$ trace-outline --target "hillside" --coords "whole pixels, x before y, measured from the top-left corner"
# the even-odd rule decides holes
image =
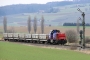
[[[90,1],[88,0],[76,0],[70,1],[66,0],[68,1],[59,1],[53,2],[49,2],[45,4],[19,4],[13,5],[1,6],[0,9],[0,16],[10,15],[14,14],[27,13],[34,13],[38,12],[39,14],[39,12],[48,13],[57,13],[60,9],[57,8],[57,9],[53,7],[62,6],[63,6],[75,4],[81,4],[90,3]]]
[[[28,6],[28,5],[23,5],[23,8],[22,8],[22,5],[19,6],[18,5],[4,6],[4,7],[0,7],[1,8],[5,9],[5,11],[7,11],[7,13],[4,12],[4,10],[1,11],[0,9],[0,12],[2,12],[0,13],[1,14],[1,17],[0,17],[0,25],[2,25],[2,22],[3,22],[3,16],[4,14],[2,15],[1,13],[3,13],[4,12],[7,18],[8,21],[8,25],[10,25],[11,26],[12,25],[12,26],[18,26],[19,25],[19,26],[22,26],[23,25],[23,26],[27,26],[27,21],[29,16],[31,16],[32,22],[33,23],[34,16],[36,16],[38,21],[38,25],[40,25],[40,20],[42,15],[44,16],[44,19],[45,19],[45,25],[59,26],[62,25],[63,23],[65,23],[65,22],[77,22],[77,19],[80,17],[82,18],[81,16],[81,13],[77,11],[77,8],[80,8],[81,10],[84,11],[86,15],[85,20],[86,20],[86,23],[89,23],[90,22],[89,17],[90,17],[90,3],[84,3],[84,4],[72,4],[72,2],[68,2],[66,1],[66,3],[65,2],[50,2],[46,4],[30,4],[29,6],[33,7],[33,9],[35,8],[36,10],[32,10],[33,12],[30,12],[31,10],[29,10],[29,8],[27,7],[28,8],[28,12],[27,9],[24,9],[24,7],[27,8],[25,6]],[[13,11],[8,10],[8,8],[10,8],[12,10],[13,9]],[[59,4],[59,3],[62,3],[62,4]],[[13,6],[14,6],[15,8],[13,8]],[[38,6],[41,6],[41,7],[38,7]],[[46,6],[46,7],[43,7],[43,6]],[[14,9],[17,8],[17,10]],[[26,12],[23,12],[23,11],[26,11]],[[34,7],[35,5],[36,7]],[[36,8],[37,6],[38,8]],[[18,9],[20,9],[19,11]],[[71,3],[69,4],[69,3]],[[62,5],[62,4],[64,4]],[[7,7],[9,7],[7,8]],[[21,7],[19,8],[19,7]],[[51,7],[49,8],[49,7]],[[41,9],[39,10],[39,9]],[[44,9],[46,9],[44,10]],[[64,3],[65,3],[65,4]],[[33,6],[32,6],[33,5]],[[6,8],[5,7],[6,7]],[[12,8],[11,7],[12,7]],[[42,7],[42,8],[41,7]],[[2,11],[3,11],[3,12]],[[17,13],[16,13],[17,12]]]
[[[53,10],[53,7],[60,6],[69,5],[73,3],[68,1],[67,1],[64,1],[60,2],[49,2],[45,4],[22,4],[12,5],[4,6],[0,7],[0,16],[10,15],[14,14],[27,13],[31,13],[42,12],[49,13],[53,12],[57,12],[58,9]]]

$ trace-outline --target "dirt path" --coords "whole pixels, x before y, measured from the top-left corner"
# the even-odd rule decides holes
[[[33,46],[42,48],[55,49],[66,50],[70,50],[70,47],[68,46],[54,45],[49,45],[43,44],[39,44],[27,43],[21,43],[24,45],[29,46]],[[81,51],[78,47],[77,50],[72,50],[74,51],[83,53],[88,54],[90,55],[90,50],[86,49],[81,49]]]

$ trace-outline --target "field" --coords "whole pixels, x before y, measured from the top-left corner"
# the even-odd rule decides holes
[[[58,29],[59,30],[63,33],[67,31],[68,30],[72,30],[77,31],[77,27],[75,26],[70,26],[72,27],[68,26],[54,26],[48,27],[50,26],[45,26],[44,31],[45,34],[47,34],[51,31],[49,30]],[[28,33],[27,27],[23,26],[15,27],[17,26],[13,27],[16,32],[19,33]],[[86,34],[85,32],[86,36],[90,36],[89,31],[90,31],[90,27],[86,27],[85,31],[86,29]],[[41,32],[41,30],[40,25],[37,29],[37,33],[40,34]],[[33,26],[31,29],[31,33],[34,33]],[[12,30],[12,27],[10,26],[9,25],[8,30]],[[3,27],[1,25],[0,27],[3,32]],[[82,27],[79,28],[82,29]]]
[[[55,49],[43,48],[32,46],[28,46],[14,43],[8,42],[0,42],[0,60],[90,60],[90,55],[88,55],[83,53],[67,50],[61,50]]]

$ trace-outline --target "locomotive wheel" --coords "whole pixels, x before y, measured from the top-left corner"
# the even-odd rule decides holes
[[[6,41],[8,39],[3,39]]]
[[[30,42],[30,40],[27,41]]]
[[[31,40],[31,43],[33,43],[33,40]]]
[[[37,43],[37,41],[33,41],[33,43]]]
[[[47,44],[50,44],[50,39],[48,39],[47,42]]]
[[[37,43],[37,41],[34,42]]]
[[[56,45],[57,44],[56,40],[53,40],[53,45]]]
[[[63,39],[62,41],[62,45],[64,45],[65,44]]]
[[[42,44],[45,44],[45,41],[43,41]]]
[[[17,39],[15,39],[15,42],[17,42]]]
[[[63,40],[63,45],[67,43],[67,40]]]
[[[40,41],[37,41],[38,44],[40,44]]]

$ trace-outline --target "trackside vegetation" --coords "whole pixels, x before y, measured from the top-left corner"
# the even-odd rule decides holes
[[[78,52],[67,50],[63,50],[53,49],[43,48],[32,46],[28,46],[20,44],[8,42],[1,42],[0,40],[0,60],[90,60],[90,55]]]

